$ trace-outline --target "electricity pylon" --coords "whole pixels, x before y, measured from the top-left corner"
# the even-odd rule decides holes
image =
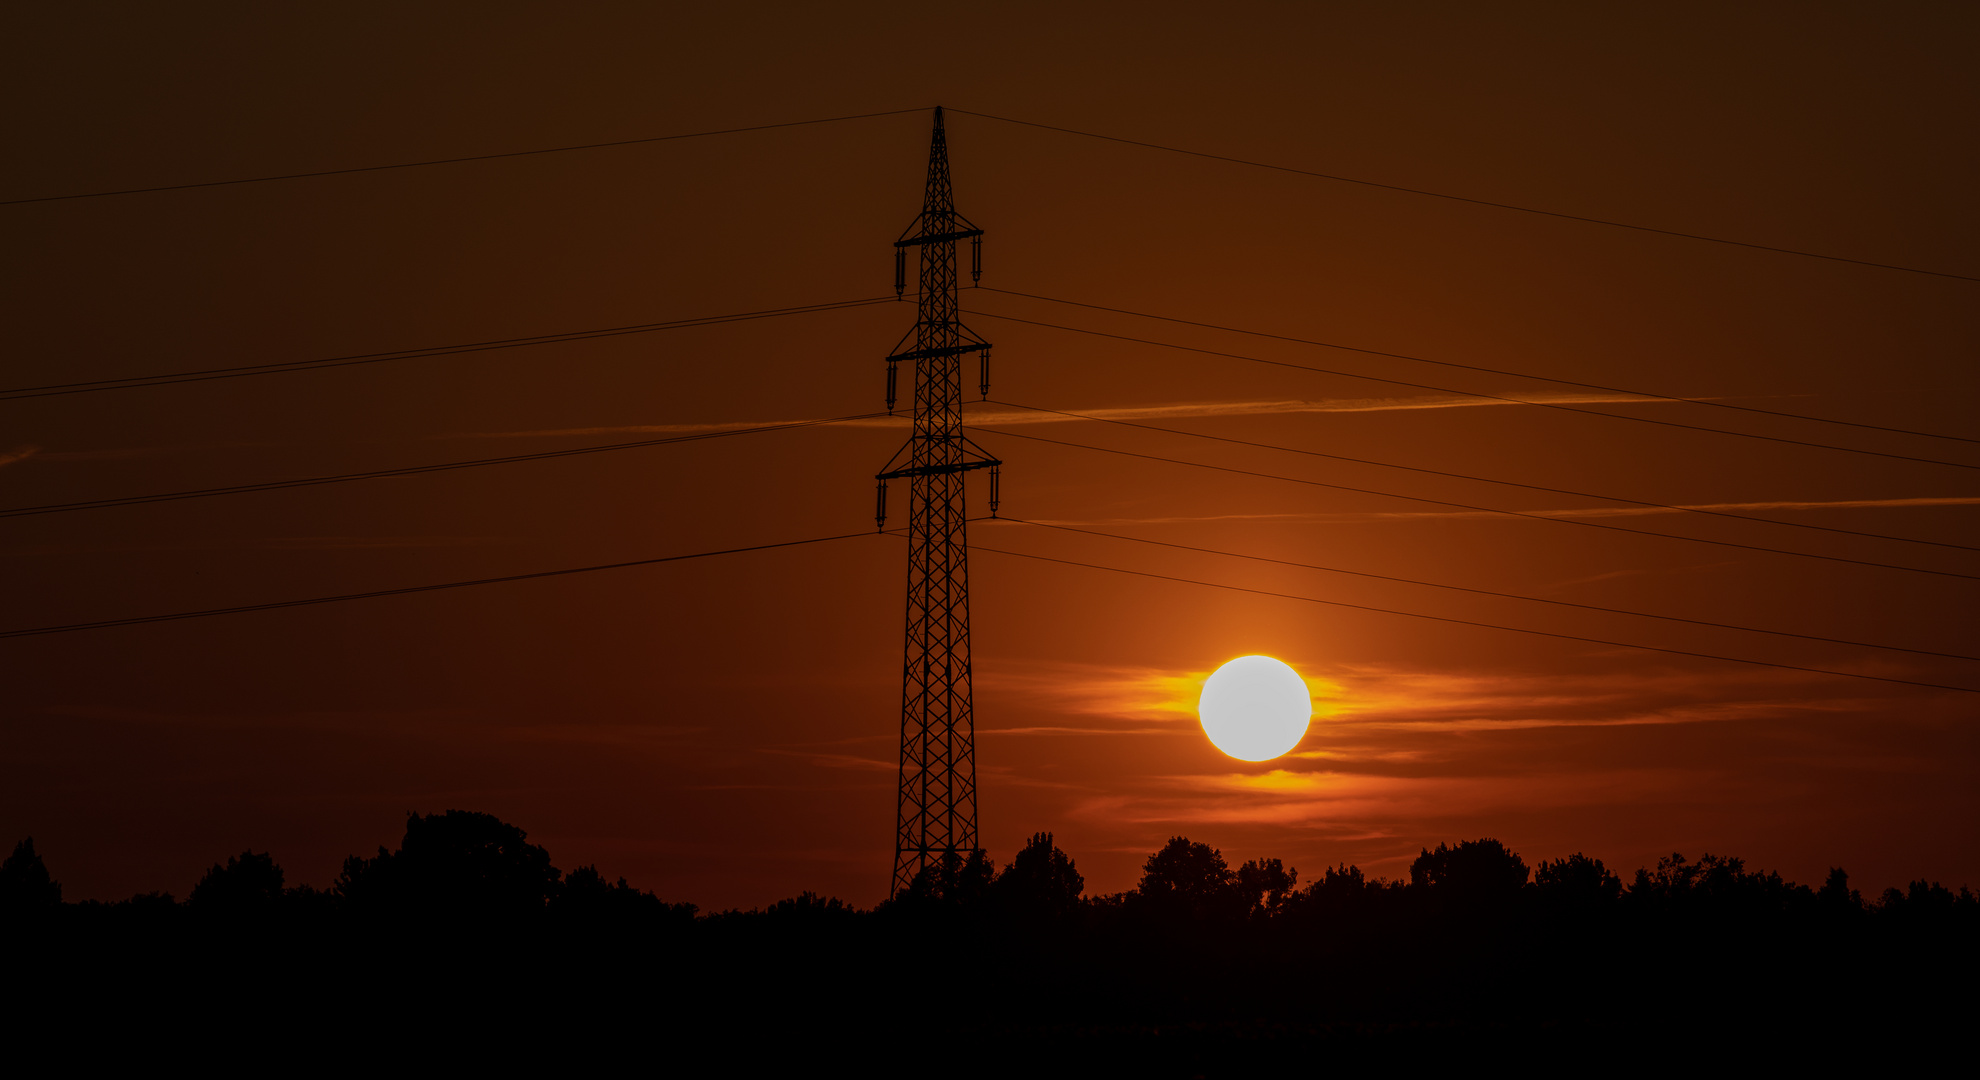
[[[904,293],[909,249],[919,249],[919,320],[887,359],[887,408],[894,411],[899,364],[912,362],[912,437],[878,475],[876,525],[884,530],[888,480],[909,480],[908,583],[896,847],[891,893],[905,890],[922,868],[953,854],[965,858],[979,846],[975,768],[966,541],[965,473],[988,468],[992,515],[998,499],[998,462],[968,440],[961,431],[963,356],[979,355],[979,392],[987,399],[990,345],[959,323],[957,242],[970,240],[972,281],[981,280],[981,230],[955,211],[942,112],[935,111],[923,210],[895,243],[896,296]]]

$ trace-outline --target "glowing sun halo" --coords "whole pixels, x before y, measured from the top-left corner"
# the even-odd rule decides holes
[[[1246,761],[1263,761],[1278,757],[1295,748],[1306,733],[1313,710],[1308,686],[1291,666],[1269,656],[1251,655],[1230,660],[1215,671],[1204,684],[1198,706],[1201,724],[1210,741],[1224,754]]]

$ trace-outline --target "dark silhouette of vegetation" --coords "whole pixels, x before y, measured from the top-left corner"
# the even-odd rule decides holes
[[[16,918],[42,914],[51,911],[61,903],[61,886],[50,875],[43,861],[36,851],[31,836],[20,841],[6,860],[0,863],[0,915]]]
[[[166,893],[67,904],[31,841],[22,841],[0,868],[0,930],[11,944],[13,982],[104,1003],[116,985],[173,985],[174,997],[145,996],[146,1017],[258,1015],[275,1027],[327,1016],[364,1024],[377,1002],[404,1000],[428,1031],[477,1030],[480,1048],[513,1044],[524,1016],[643,1031],[657,1023],[681,1038],[793,1039],[899,1038],[898,1029],[948,1032],[985,1052],[950,1071],[992,1071],[999,1041],[1091,1067],[1217,1073],[1216,1061],[1288,1062],[1321,1047],[1337,1062],[1388,1062],[1396,1051],[1462,1056],[1481,1039],[1523,1029],[1562,1052],[1681,1030],[1801,1031],[1830,1040],[1894,1031],[1953,1030],[1974,996],[1965,973],[1980,956],[1980,898],[1921,879],[1866,900],[1839,867],[1815,890],[1725,856],[1672,854],[1624,879],[1584,852],[1528,864],[1495,838],[1425,847],[1399,881],[1340,863],[1307,882],[1277,858],[1252,859],[1233,869],[1219,849],[1177,835],[1149,855],[1133,890],[1091,897],[1073,858],[1038,832],[1001,869],[982,850],[927,867],[901,895],[868,911],[808,891],[757,910],[702,913],[584,865],[563,874],[523,830],[484,813],[410,814],[400,847],[349,859],[329,890],[289,885],[271,853],[246,851],[211,865],[182,904]]]
[[[525,831],[487,814],[451,810],[426,817],[410,814],[401,848],[394,853],[381,848],[374,858],[349,857],[333,889],[342,905],[355,912],[376,916],[438,920],[517,918],[542,915],[562,880],[545,848],[527,843]]]
[[[284,873],[268,853],[255,853],[250,850],[228,858],[225,864],[214,864],[194,888],[189,898],[190,905],[200,913],[239,918],[265,917],[273,913],[284,897]]]

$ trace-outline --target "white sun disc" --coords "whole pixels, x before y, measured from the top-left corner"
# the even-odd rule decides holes
[[[1272,657],[1252,655],[1236,658],[1219,667],[1205,683],[1199,700],[1200,723],[1211,742],[1224,754],[1247,761],[1263,761],[1278,757],[1297,747],[1308,728],[1312,713],[1311,697],[1305,682],[1292,667]]]

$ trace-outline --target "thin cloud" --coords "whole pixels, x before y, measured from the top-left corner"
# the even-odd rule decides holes
[[[1006,426],[1086,422],[1088,418],[1104,420],[1156,420],[1180,418],[1406,411],[1515,405],[1523,402],[1453,395],[1388,398],[1353,398],[1310,400],[1229,401],[1189,402],[1142,406],[1081,409],[1079,416],[1026,410],[971,410],[964,416],[969,425]],[[789,420],[603,426],[464,433],[437,438],[512,438],[650,434],[696,434],[817,421]],[[1631,395],[1557,394],[1530,396],[1525,401],[1548,404],[1659,403],[1662,399]],[[909,423],[907,415],[849,420],[831,426],[850,428],[901,428]]]
[[[1814,500],[1764,500],[1647,507],[1603,507],[1517,511],[1523,515],[1562,518],[1598,518],[1656,516],[1698,511],[1872,509],[1898,509],[1928,507],[1980,505],[1980,497],[1923,497],[1888,499]],[[1091,519],[1039,519],[1042,523],[1075,526],[1143,524],[1176,524],[1233,520],[1276,520],[1334,524],[1390,520],[1445,519],[1501,519],[1508,515],[1491,511],[1396,511],[1283,513],[1279,514],[1185,515]]]
[[[40,448],[33,445],[21,445],[10,451],[0,451],[0,468],[10,465],[34,456],[39,452]]]
[[[1033,726],[1008,728],[978,728],[975,734],[982,735],[1172,735],[1180,733],[1177,728],[1090,728],[1059,726]]]
[[[758,748],[759,753],[795,758],[808,761],[815,766],[863,771],[877,771],[892,772],[897,770],[898,762],[865,758],[854,755],[790,750],[775,748]]]
[[[1404,397],[1258,401],[1193,402],[1131,407],[1080,409],[1077,416],[1027,410],[973,411],[966,416],[969,423],[977,425],[1005,425],[1080,422],[1086,418],[1106,420],[1123,419],[1152,419],[1289,414],[1384,412],[1517,405],[1527,403],[1553,404],[1660,403],[1662,399],[1631,395],[1553,394],[1529,395],[1523,402],[1456,395],[1425,395]]]
[[[186,543],[153,544],[35,545],[0,549],[0,558],[24,558],[82,554],[175,551],[199,551],[241,549],[302,551],[424,549],[516,544],[526,542],[510,537],[257,537],[233,539],[220,538]]]
[[[820,424],[825,418],[792,419],[669,424],[626,425],[463,433],[433,436],[437,439],[479,439],[534,438],[642,434],[662,435],[679,434],[699,434],[807,424]],[[824,426],[846,428],[904,428],[910,424],[909,416],[904,415],[838,422]]]

